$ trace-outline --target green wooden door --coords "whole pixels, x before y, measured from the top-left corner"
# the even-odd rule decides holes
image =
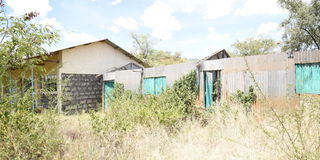
[[[114,87],[114,81],[105,81],[104,84],[104,111],[106,111],[108,107],[108,98],[111,97],[112,91]]]
[[[205,92],[205,106],[206,108],[211,106],[213,103],[212,95],[213,93],[213,77],[212,72],[204,72],[204,79],[205,83],[204,81],[205,90],[204,88]]]
[[[155,94],[157,95],[163,93],[163,92],[166,88],[166,78],[164,77],[156,77],[155,80]]]
[[[296,64],[296,93],[301,94],[320,94],[320,63],[316,63],[312,64]]]
[[[155,79],[153,78],[144,78],[143,86],[144,94],[155,94],[155,89],[154,91],[155,85]]]
[[[162,93],[166,88],[166,77],[154,77],[150,78],[144,78],[144,84],[143,86],[144,94],[150,94],[157,95]]]

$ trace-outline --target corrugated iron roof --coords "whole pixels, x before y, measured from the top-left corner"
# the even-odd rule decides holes
[[[228,58],[231,56],[225,51],[227,50],[223,49],[218,51],[217,51],[206,57],[202,59],[201,60],[201,61],[208,60],[217,55],[220,53],[224,53],[227,57]],[[223,58],[222,56],[221,58]],[[219,57],[218,59],[220,59]]]

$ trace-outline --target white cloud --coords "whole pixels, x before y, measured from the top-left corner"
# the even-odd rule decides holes
[[[232,11],[235,0],[212,0],[214,1],[210,1],[207,5],[204,16],[205,19],[216,19],[224,16],[229,14]]]
[[[209,36],[208,34],[209,39],[218,41],[220,40],[224,40],[226,39],[231,35],[227,34],[221,34],[217,33],[214,27],[208,27],[209,32]]]
[[[164,0],[162,1],[171,7],[176,11],[187,13],[190,13],[195,11],[199,8],[204,6],[203,4],[208,0]]]
[[[62,29],[61,23],[56,20],[56,18],[45,18],[47,17],[43,18],[38,22],[41,24],[46,25],[50,25],[57,29]]]
[[[172,33],[173,31],[177,31],[181,29],[181,25],[179,21],[172,14],[174,13],[174,9],[172,8],[168,5],[161,1],[155,1],[152,5],[145,9],[143,14],[141,17],[143,21],[145,26],[152,29],[152,35],[157,38],[164,40],[168,40],[172,38]]]
[[[120,32],[120,29],[116,26],[111,26],[113,27],[109,27],[106,29],[115,33]]]
[[[277,30],[279,28],[279,24],[278,24],[274,22],[267,22],[269,23],[264,23],[260,24],[257,30],[256,34],[259,35],[269,34],[273,31]]]
[[[286,12],[279,6],[277,0],[248,0],[243,4],[242,8],[236,9],[235,14],[235,15],[246,16],[258,14],[272,14],[270,15],[282,14]]]
[[[282,34],[283,34],[283,29],[279,27],[279,24],[274,22],[266,22],[268,23],[264,23],[260,24],[256,32],[256,35],[259,36],[266,36],[276,39],[280,39]]]
[[[116,19],[112,22],[116,25],[120,27],[131,31],[133,30],[137,30],[138,28],[138,23],[132,18],[128,18],[120,17]]]
[[[111,2],[112,5],[116,5],[122,2],[122,0],[115,0]]]
[[[46,17],[47,13],[51,10],[52,10],[52,8],[49,3],[49,0],[7,0],[6,2],[9,7],[13,10],[13,14],[16,15],[22,15],[26,13],[31,11],[35,11],[39,12],[41,17]]]
[[[97,38],[89,34],[83,32],[79,33],[71,32],[66,32],[66,31],[62,33],[63,40],[66,42],[77,43],[82,43],[89,42],[97,40]]]
[[[204,19],[216,19],[227,15],[231,13],[234,5],[238,0],[162,0],[170,6],[176,11],[186,13],[192,13],[192,12],[196,13],[200,13]]]

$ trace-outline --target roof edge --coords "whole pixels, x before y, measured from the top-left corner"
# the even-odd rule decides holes
[[[89,45],[93,43],[101,42],[105,42],[112,47],[117,50],[121,52],[121,53],[134,60],[138,63],[144,67],[150,67],[150,65],[148,63],[144,62],[138,58],[136,57],[132,54],[122,48],[113,42],[108,39],[102,39],[98,40],[77,45],[56,50],[49,52],[47,56],[50,56],[55,54],[64,50],[70,49],[81,46]]]
[[[202,61],[207,60],[211,58],[217,54],[222,52],[226,54],[228,59],[229,58],[231,57],[225,49],[221,49],[223,50],[219,50],[204,58],[199,61]]]

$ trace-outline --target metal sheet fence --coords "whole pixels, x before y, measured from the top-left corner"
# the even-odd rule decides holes
[[[262,94],[267,97],[282,97],[294,94],[295,90],[295,81],[294,70],[279,70],[277,71],[266,71],[252,72],[252,76],[248,71],[223,73],[222,76],[222,94],[225,96],[229,96],[234,93],[238,90],[244,91],[248,91],[250,86],[256,87],[256,91],[258,94]]]
[[[222,73],[222,92],[223,96],[227,97],[234,93],[238,90],[244,91],[248,91],[250,86],[256,86],[256,92],[260,93],[267,97],[282,97],[295,94],[295,70],[294,63],[293,59],[288,59],[286,54],[273,54],[275,55],[252,56],[244,58],[233,58],[227,59],[224,63],[224,67],[225,69]]]
[[[319,50],[315,50],[313,51],[309,51],[295,52],[293,53],[294,59],[295,64],[301,64],[312,63],[316,63],[320,62],[320,52]]]

